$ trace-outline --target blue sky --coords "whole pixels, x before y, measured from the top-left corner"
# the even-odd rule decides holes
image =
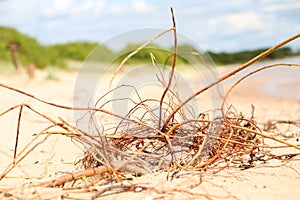
[[[0,25],[11,26],[25,33],[35,37],[43,44],[50,44],[81,40],[104,42],[108,40],[112,37],[124,32],[144,28],[159,28],[166,29],[172,26],[169,7],[173,5],[177,24],[178,32],[190,38],[203,48],[208,50],[219,51],[234,51],[258,48],[271,46],[290,36],[300,32],[300,0],[229,0],[225,1],[205,0],[184,0],[172,1],[168,0],[164,1],[160,0],[129,0],[125,1],[119,0],[32,0],[0,0]],[[291,44],[292,48],[300,49],[300,42],[296,41]]]

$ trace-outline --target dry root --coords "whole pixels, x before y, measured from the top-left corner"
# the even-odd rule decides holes
[[[45,187],[62,187],[68,182],[98,175],[110,174],[97,180],[102,182],[105,177],[111,181],[120,182],[125,178],[124,174],[128,172],[138,175],[162,170],[175,172],[179,170],[196,171],[200,170],[205,171],[211,170],[216,172],[229,167],[238,167],[242,169],[253,167],[260,162],[266,162],[271,159],[290,160],[297,154],[273,155],[265,150],[264,138],[268,138],[280,143],[286,147],[292,147],[300,151],[300,147],[262,132],[258,127],[253,117],[247,118],[223,107],[218,109],[222,111],[222,115],[211,118],[209,112],[204,112],[191,118],[186,115],[186,111],[194,112],[187,106],[188,102],[194,99],[208,89],[218,84],[289,42],[300,37],[300,33],[278,44],[236,69],[203,88],[185,100],[180,99],[172,83],[176,78],[174,72],[176,65],[177,48],[176,27],[173,12],[173,27],[148,41],[126,58],[117,69],[116,74],[128,59],[148,44],[168,31],[174,31],[174,52],[172,69],[169,78],[160,77],[158,81],[164,86],[164,92],[160,99],[153,100],[142,100],[138,102],[133,102],[134,105],[126,116],[120,116],[104,108],[107,102],[100,106],[92,108],[76,108],[59,105],[45,101],[25,92],[0,83],[1,87],[17,92],[49,105],[63,109],[86,111],[95,116],[100,113],[118,118],[120,122],[114,126],[104,124],[100,127],[96,127],[91,116],[91,128],[103,133],[96,136],[78,128],[62,119],[55,120],[26,104],[18,105],[8,109],[0,114],[0,118],[12,110],[19,109],[19,113],[17,133],[18,138],[23,110],[26,108],[50,122],[50,126],[35,136],[37,138],[47,134],[43,142],[54,132],[50,131],[52,127],[59,127],[62,135],[69,137],[85,146],[85,152],[81,163],[84,169],[79,171],[64,175],[56,179],[35,185]],[[14,159],[10,165],[1,173],[0,180],[4,178],[16,166],[42,142],[35,143],[35,139],[17,154],[18,141],[16,141]],[[299,127],[299,122],[271,121],[265,126],[265,130],[275,129],[279,123],[287,123]],[[224,99],[224,105],[227,97],[235,86],[248,76],[273,66],[264,67],[241,78],[227,93]],[[158,112],[147,105],[148,101],[159,103]],[[121,186],[127,190],[132,190],[137,186]],[[297,64],[286,64],[286,66],[300,66]],[[157,65],[153,56],[153,65]],[[112,101],[121,99],[113,99]]]

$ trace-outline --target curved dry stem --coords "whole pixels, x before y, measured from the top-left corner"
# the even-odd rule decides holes
[[[87,107],[76,107],[66,106],[50,102],[46,101],[31,94],[15,88],[13,87],[8,86],[4,84],[0,83],[0,87],[2,87],[12,91],[16,92],[34,99],[38,101],[51,106],[68,110],[85,111],[92,111],[99,112],[112,116],[140,125],[144,125],[144,123],[134,120],[127,118],[123,116],[118,115],[110,111],[103,109]],[[1,113],[0,112],[0,117],[11,110],[15,108],[13,107],[11,108],[10,108]],[[47,116],[40,113],[35,110],[33,110],[33,111],[38,113],[47,119]],[[21,104],[27,107],[30,107],[30,105],[26,104]],[[51,121],[52,121],[50,117],[48,120]],[[20,106],[19,104],[17,107]]]
[[[133,56],[136,54],[145,47],[149,44],[151,43],[165,34],[173,30],[174,30],[173,26],[172,28],[166,30],[160,33],[154,37],[144,43],[135,50],[125,57],[117,68],[113,75],[112,79],[110,81],[109,87],[111,87],[114,80],[116,76],[120,71],[123,67],[126,62]]]
[[[58,187],[62,186],[66,183],[68,182],[77,180],[84,177],[89,177],[99,175],[110,171],[110,168],[109,168],[105,166],[99,166],[101,167],[94,168],[90,168],[85,170],[79,171],[73,173],[69,173],[67,174],[52,180],[40,183],[40,184],[35,185],[33,186],[48,187]]]
[[[259,135],[265,138],[267,138],[273,140],[282,144],[284,144],[290,147],[292,147],[298,150],[300,150],[300,146],[298,146],[289,142],[280,139],[267,134],[265,134],[261,132],[254,130],[244,127],[232,124],[226,123],[228,126],[242,130],[243,130],[254,133],[255,134]]]
[[[177,40],[177,36],[176,25],[175,18],[172,6],[171,8],[171,11],[173,24],[174,42],[174,48],[173,61],[168,83],[161,97],[160,104],[158,125],[158,129],[162,128],[161,127],[162,115],[162,105],[165,97],[171,86],[175,71],[177,56],[178,49]],[[164,132],[164,130],[161,131]]]
[[[283,63],[279,64],[274,64],[262,67],[247,74],[234,83],[230,88],[225,95],[223,100],[221,109],[224,117],[226,118],[226,115],[224,111],[224,106],[229,95],[237,85],[243,81],[245,79],[252,75],[264,70],[269,69],[275,67],[300,67],[300,64]]]
[[[212,87],[225,80],[239,72],[245,69],[254,63],[268,55],[276,50],[281,47],[292,41],[297,39],[300,37],[300,33],[297,34],[281,42],[267,50],[263,52],[249,61],[242,65],[238,68],[221,77],[220,79],[216,80],[195,93],[195,94],[186,99],[182,104],[173,110],[173,111],[166,120],[162,129],[163,130],[165,129],[171,120],[174,116],[183,106],[196,97],[200,94]]]
[[[14,153],[14,157],[13,157],[15,161],[16,157],[18,144],[19,136],[20,129],[21,119],[23,107],[23,105],[20,106],[20,107],[18,119],[17,130],[16,138],[15,143]]]
[[[19,155],[17,155],[15,159],[13,159],[12,163],[8,165],[6,169],[1,173],[0,177],[0,181],[12,170],[14,169],[17,164],[18,164],[37,147],[41,144],[45,142],[48,138],[51,135],[46,135],[43,140],[40,141],[34,145],[26,152],[25,152],[29,146],[41,135],[39,134],[34,138],[26,145],[22,151],[20,151]],[[21,157],[21,155],[24,151],[24,155]]]
[[[288,146],[300,150],[298,146],[263,133],[259,129],[251,120],[245,119],[241,116],[227,117],[223,111],[224,103],[232,90],[243,80],[249,76],[265,69],[280,65],[295,66],[300,66],[300,64],[277,64],[263,67],[248,74],[237,81],[226,94],[221,108],[226,122],[217,120],[208,120],[193,116],[195,119],[189,120],[184,109],[187,103],[203,92],[234,75],[287,43],[300,37],[300,34],[293,36],[269,49],[227,74],[209,84],[183,101],[177,93],[172,91],[174,82],[176,83],[175,68],[178,54],[176,25],[173,11],[171,7],[173,27],[162,32],[146,42],[128,55],[122,61],[114,73],[110,83],[110,87],[114,79],[126,62],[129,59],[153,41],[170,31],[174,31],[174,48],[172,68],[167,80],[161,70],[158,79],[164,88],[162,96],[158,99],[149,99],[143,100],[134,86],[127,85],[133,88],[139,100],[131,98],[110,99],[99,105],[102,100],[119,88],[127,86],[122,85],[110,90],[98,99],[93,108],[79,108],[60,105],[43,100],[21,90],[0,83],[0,87],[25,95],[47,105],[63,109],[89,111],[93,112],[88,125],[95,129],[99,137],[95,136],[72,125],[60,118],[58,122],[50,117],[39,112],[26,104],[17,105],[0,113],[0,117],[15,109],[20,108],[18,121],[16,142],[13,162],[4,171],[0,176],[0,180],[4,177],[32,151],[52,134],[61,134],[71,138],[83,145],[99,164],[104,166],[68,174],[54,180],[42,183],[38,185],[47,187],[60,186],[67,182],[78,179],[84,176],[92,176],[109,172],[116,173],[117,169],[129,172],[150,171],[155,167],[163,165],[167,168],[190,170],[199,170],[210,166],[215,167],[220,163],[229,161],[245,154],[249,155],[260,150],[258,145],[264,138],[268,138]],[[23,108],[27,108],[53,124],[36,135],[32,140],[17,156],[17,146]],[[132,108],[123,116],[104,109],[110,102],[126,100],[133,104]],[[101,123],[102,127],[96,127],[93,116],[99,113],[103,113],[121,119],[119,124],[109,128]],[[207,159],[200,157],[206,141],[212,138],[216,141]],[[212,124],[217,124],[221,126],[218,130],[218,136],[205,134]],[[159,115],[156,114],[157,110],[148,106],[152,102],[159,103]],[[62,128],[65,132],[49,132],[50,128],[56,126]],[[196,56],[210,70],[208,65],[199,53],[189,53]],[[47,136],[42,141],[36,142],[37,138],[42,134]],[[151,54],[153,64],[158,64],[152,54]],[[100,134],[101,130],[104,134],[111,130],[111,135]],[[254,139],[248,136],[259,135],[260,137]],[[151,158],[152,164],[147,163],[147,158]],[[146,119],[148,114],[155,119]],[[178,115],[182,116],[183,120],[177,120]],[[248,122],[247,128],[243,123]],[[171,97],[167,99],[169,91]],[[132,119],[141,116],[141,119]],[[215,73],[211,71],[213,75],[217,78]],[[142,112],[140,115],[136,114]]]
[[[2,180],[15,166],[19,163],[31,152],[38,146],[47,140],[47,138],[51,135],[46,135],[46,137],[41,141],[37,143],[32,147],[28,150],[27,149],[38,139],[41,134],[39,133],[40,134],[35,134],[34,138],[18,153],[20,154],[16,154],[16,148],[14,151],[14,158],[12,162],[8,166],[2,173],[0,176],[0,180]],[[43,130],[42,132],[44,132],[51,128],[55,126],[58,126],[66,130],[66,131],[70,131],[69,130],[64,124],[61,124],[57,122],[53,119],[39,112],[32,108],[27,104],[19,104],[21,105],[17,105],[1,113],[1,116],[19,107],[21,108],[25,107],[37,114],[37,115],[42,117],[54,124],[50,126]],[[15,149],[17,146],[18,142],[17,138],[16,140]],[[18,123],[18,128],[19,130],[20,126]],[[21,112],[24,109],[20,109]],[[20,117],[20,112],[19,115]]]

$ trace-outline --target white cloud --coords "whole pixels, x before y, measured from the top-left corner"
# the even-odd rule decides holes
[[[169,6],[173,6],[178,29],[182,33],[188,35],[197,42],[201,42],[208,48],[216,48],[215,44],[219,44],[225,48],[239,48],[245,44],[249,44],[249,37],[253,40],[251,45],[258,46],[264,41],[266,45],[274,41],[276,42],[299,31],[300,9],[299,0],[265,0],[261,1],[253,0],[247,0],[243,1],[237,0],[220,1],[194,0],[175,1],[131,0],[124,1],[112,0],[108,1],[104,0],[28,0],[24,1],[14,0],[8,0],[4,1],[0,1],[0,25],[12,26],[27,34],[37,37],[41,42],[48,43],[52,43],[78,39],[98,40],[102,41],[122,32],[140,28],[154,27],[161,28],[169,28],[172,24],[169,10]],[[255,39],[260,40],[256,43]]]
[[[300,5],[299,0],[288,0],[282,1],[270,0],[264,1],[262,1],[261,4],[264,8],[265,11],[270,12],[285,11],[289,10],[300,9]]]
[[[259,14],[251,11],[247,12],[245,12],[235,13],[227,15],[221,17],[219,22],[223,27],[227,27],[229,28],[224,30],[226,30],[228,34],[234,33],[238,33],[256,30],[258,30],[262,28],[264,26],[261,18]]]
[[[139,13],[142,13],[152,11],[155,9],[155,6],[146,2],[147,1],[141,0],[137,0],[133,1],[132,5],[134,10]]]
[[[48,17],[52,17],[57,15],[61,15],[66,13],[69,11],[75,10],[74,9],[72,6],[72,1],[68,0],[62,1],[58,0],[54,0],[52,1],[44,2],[44,4],[42,4],[42,8],[40,9],[42,14]]]
[[[288,10],[295,9],[300,9],[300,2],[296,4],[292,4],[276,5],[271,5],[266,8],[266,11],[273,12]]]
[[[93,7],[94,10],[96,14],[97,14],[101,13],[104,9],[105,5],[105,1],[103,0],[100,0],[96,1],[96,3],[92,3],[92,0],[90,3],[90,7]]]
[[[120,3],[111,3],[106,5],[106,10],[108,14],[119,15],[126,15],[141,14],[145,14],[155,10],[156,8],[156,6],[147,2],[148,1],[142,0],[132,0],[134,1],[130,1],[124,2],[120,1]]]
[[[76,15],[84,13],[92,14],[101,12],[103,10],[105,2],[104,0],[90,0],[86,1],[70,0],[52,0],[48,1],[44,1],[40,4],[41,6],[40,10],[41,14],[42,15],[46,17],[55,17],[63,15],[67,15],[69,16]]]
[[[114,5],[115,4],[108,6],[105,10],[107,11],[104,13],[116,15],[120,15],[126,13],[126,7],[125,7],[121,5],[116,4]]]

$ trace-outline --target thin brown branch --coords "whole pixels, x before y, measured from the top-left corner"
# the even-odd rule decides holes
[[[60,187],[64,185],[65,183],[77,180],[84,177],[89,177],[97,175],[103,174],[110,171],[110,168],[106,166],[102,166],[95,168],[91,168],[70,173],[67,174],[49,181],[43,182],[33,186],[50,187]]]
[[[224,106],[229,95],[235,87],[245,79],[252,75],[264,70],[269,69],[275,67],[300,67],[300,64],[285,63],[282,63],[278,64],[274,64],[262,67],[249,73],[242,77],[232,85],[225,95],[223,101],[221,109],[224,117],[225,116],[226,116],[224,109]]]
[[[160,33],[154,37],[144,43],[135,50],[125,57],[115,71],[111,80],[110,79],[110,84],[109,86],[111,87],[114,80],[116,76],[123,67],[126,62],[133,56],[136,54],[145,47],[149,44],[151,43],[162,36],[163,35],[173,30],[174,29],[173,27],[171,28],[166,30]]]
[[[263,137],[266,138],[273,140],[282,144],[285,144],[286,145],[294,148],[300,150],[300,146],[298,146],[289,142],[280,139],[264,133],[260,132],[244,127],[238,126],[239,125],[228,124],[228,126],[239,129],[254,133]]]
[[[169,76],[169,80],[167,86],[166,86],[164,91],[161,97],[159,111],[158,129],[161,129],[162,111],[162,107],[165,96],[169,90],[172,83],[172,82],[174,75],[176,64],[178,48],[177,41],[177,34],[175,18],[172,6],[171,8],[170,7],[171,11],[173,25],[174,41],[174,53],[172,66],[170,75]],[[162,129],[162,133],[163,132],[166,130]]]
[[[297,39],[300,37],[300,33],[297,34],[281,42],[276,45],[265,51],[260,54],[242,65],[238,68],[221,77],[220,79],[216,80],[210,84],[206,86],[188,98],[184,101],[183,101],[181,105],[174,109],[172,113],[170,114],[166,120],[162,129],[163,130],[165,129],[171,120],[174,116],[183,106],[196,97],[200,94],[212,87],[225,80],[241,71],[245,69],[254,63],[268,55],[276,50],[281,47],[292,41]]]
[[[23,106],[22,104],[20,107],[18,119],[17,130],[15,143],[14,154],[13,160],[14,158],[14,165],[15,163],[15,162],[17,151],[19,137],[20,129],[21,118],[22,114]]]

